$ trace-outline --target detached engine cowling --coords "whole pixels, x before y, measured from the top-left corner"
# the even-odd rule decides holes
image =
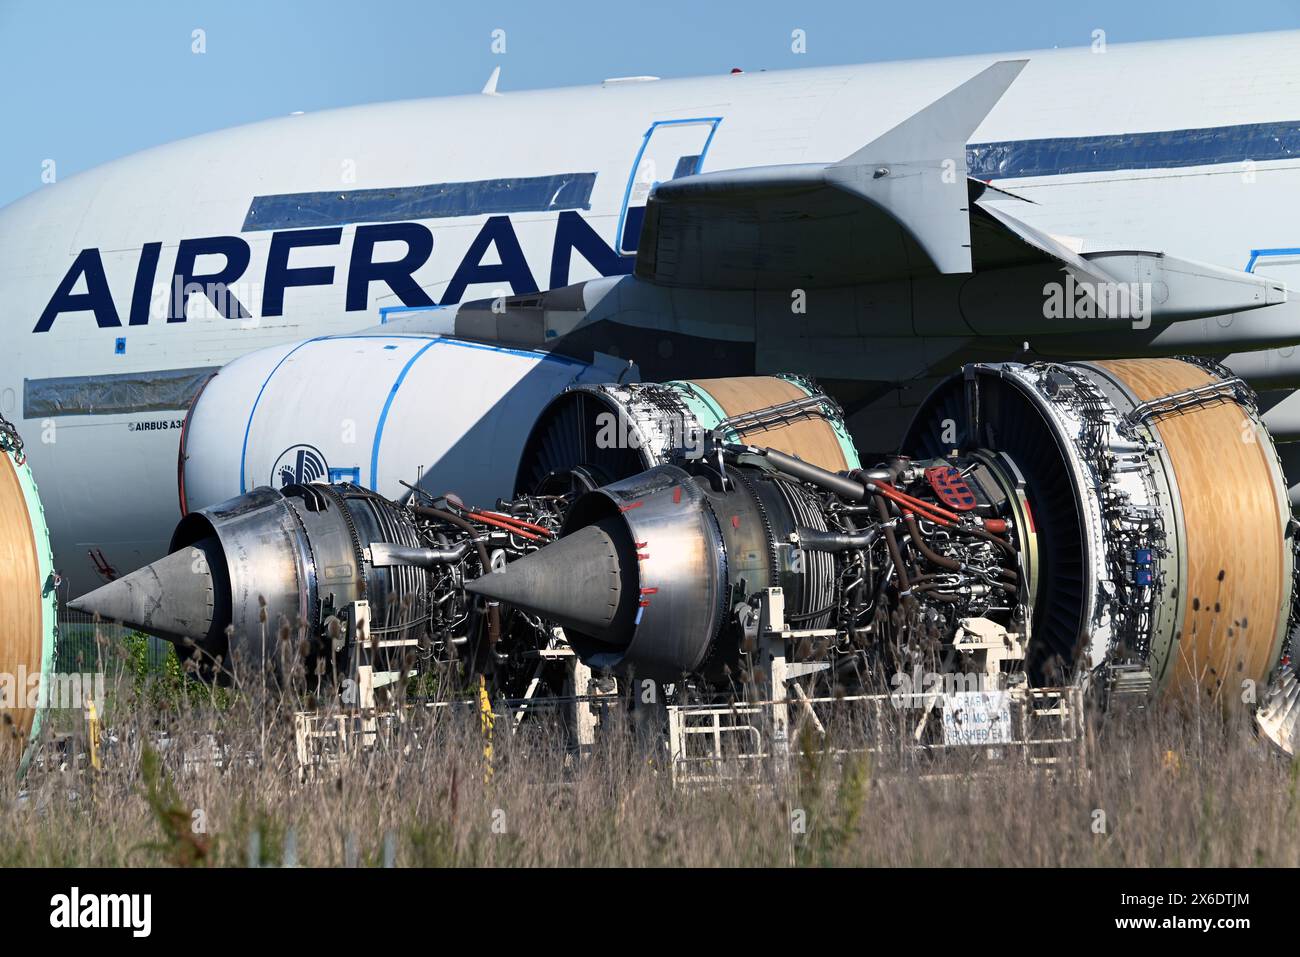
[[[58,585],[45,515],[26,456],[22,439],[14,426],[0,415],[0,774],[24,770],[32,755],[32,746],[38,739],[50,693],[54,690],[54,665],[58,613],[56,591]],[[35,701],[30,699],[36,679],[42,683]]]

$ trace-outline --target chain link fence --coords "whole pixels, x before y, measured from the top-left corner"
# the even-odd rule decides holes
[[[134,632],[118,624],[101,622],[96,625],[93,616],[63,608],[60,615],[54,671],[61,674],[82,673],[114,673],[122,668],[127,659],[126,639]],[[172,650],[170,643],[149,636],[145,638],[144,652],[146,669],[151,672],[162,670]]]

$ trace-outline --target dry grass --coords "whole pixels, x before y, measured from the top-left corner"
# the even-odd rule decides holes
[[[398,866],[963,865],[1295,865],[1300,862],[1300,806],[1295,769],[1254,740],[1246,723],[1143,713],[1094,729],[1087,777],[1080,780],[1050,779],[1008,762],[986,776],[972,777],[964,753],[927,768],[950,773],[944,780],[923,779],[917,767],[886,775],[863,758],[837,762],[815,751],[795,761],[786,779],[702,792],[673,790],[662,751],[651,736],[616,727],[578,764],[567,758],[558,730],[541,725],[512,737],[498,721],[489,776],[477,711],[465,707],[423,725],[400,740],[407,753],[377,752],[302,784],[295,774],[291,699],[271,699],[261,708],[258,693],[236,694],[219,706],[201,691],[162,694],[127,677],[110,687],[110,743],[101,772],[35,769],[21,786],[6,778],[0,786],[0,864],[35,866],[245,865],[254,840],[263,863],[280,864],[287,832],[303,866],[378,865],[388,833]],[[188,741],[220,733],[234,757],[224,765],[184,769],[176,747],[159,754],[148,743],[162,727]],[[793,832],[792,818],[807,821],[803,834]],[[1098,811],[1104,812],[1104,833],[1097,833]]]

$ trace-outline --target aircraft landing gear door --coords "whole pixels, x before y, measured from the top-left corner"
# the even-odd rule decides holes
[[[621,255],[632,255],[636,253],[648,198],[654,186],[660,182],[694,174],[702,170],[704,159],[721,117],[698,118],[655,121],[645,134],[631,169],[618,221],[615,247]]]

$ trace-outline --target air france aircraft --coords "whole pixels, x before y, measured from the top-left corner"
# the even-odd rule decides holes
[[[532,415],[570,381],[795,372],[813,376],[843,404],[861,447],[888,449],[931,382],[971,359],[1200,353],[1222,358],[1270,388],[1300,384],[1300,316],[1286,286],[1300,260],[1300,32],[677,79],[621,78],[586,87],[412,100],[274,119],[153,148],[45,187],[0,211],[0,411],[20,427],[43,496],[59,568],[74,595],[163,555],[178,513],[260,485],[326,478],[355,480],[392,496],[417,475],[476,500],[507,492]],[[1278,430],[1300,432],[1285,398],[1273,411]]]

